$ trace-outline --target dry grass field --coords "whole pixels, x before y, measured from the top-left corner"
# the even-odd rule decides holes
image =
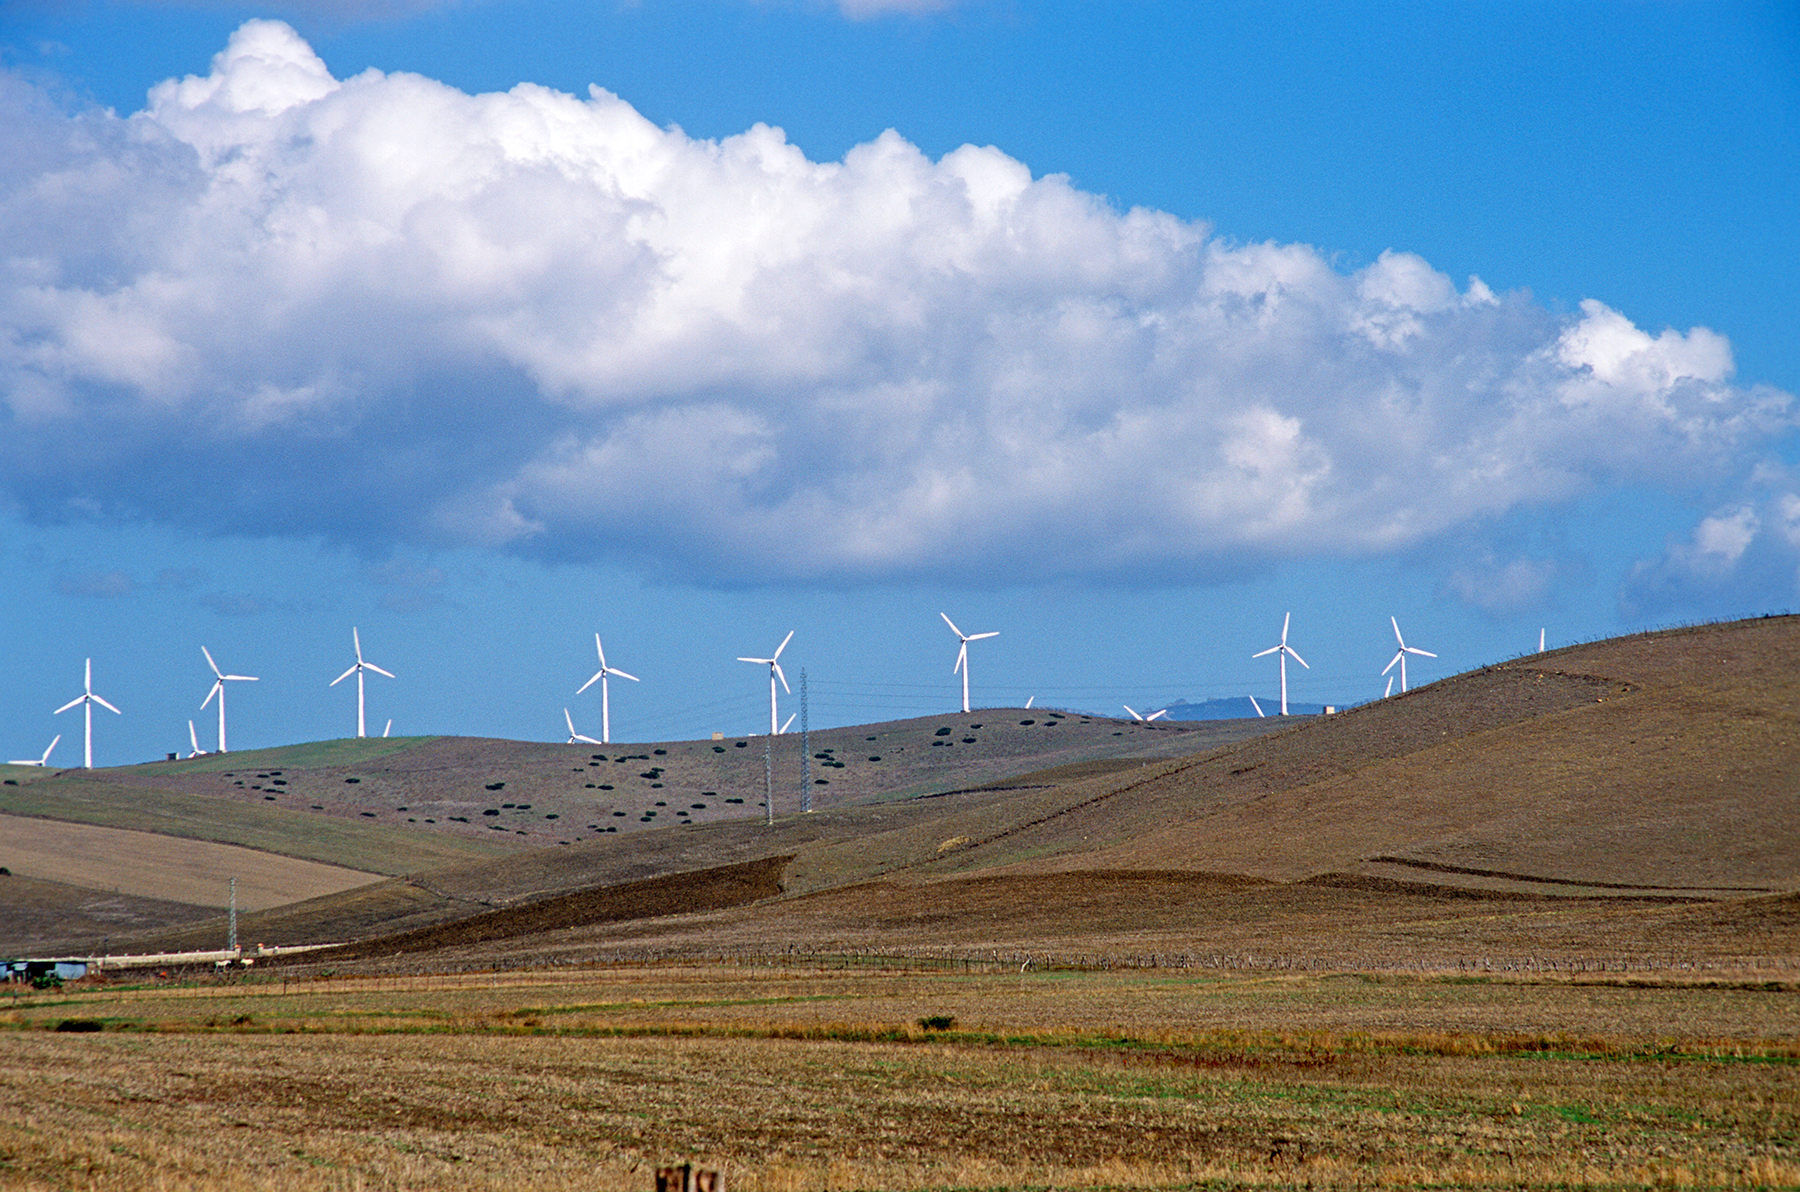
[[[350,942],[227,977],[179,971],[134,988],[111,974],[57,991],[11,990],[0,1004],[0,1188],[650,1189],[655,1165],[689,1159],[724,1170],[736,1189],[1800,1187],[1800,618],[1772,618],[1628,638],[1521,658],[1328,718],[1179,729],[995,709],[814,735],[816,811],[799,815],[796,755],[772,825],[762,821],[760,752],[750,740],[582,748],[448,739],[331,743],[82,775],[29,774],[0,789],[0,813],[216,842],[391,874],[383,882],[244,913],[240,936],[276,944]],[[220,946],[224,923],[189,905],[1,876],[0,947],[22,938],[155,949]]]
[[[1145,972],[1029,972],[864,966],[663,966],[380,979],[343,977],[73,991],[20,997],[0,1018],[0,1181],[15,1188],[649,1189],[655,1165],[686,1160],[721,1169],[744,1192],[822,1189],[1336,1187],[1405,1188],[1790,1187],[1800,1183],[1800,1039],[1794,1034],[1794,987],[1753,982]]]

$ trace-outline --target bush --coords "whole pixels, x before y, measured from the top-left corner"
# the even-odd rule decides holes
[[[927,1031],[945,1031],[953,1028],[956,1020],[953,1015],[932,1015],[919,1018],[917,1021],[920,1028]]]
[[[90,1033],[103,1031],[104,1025],[100,1020],[88,1018],[70,1018],[59,1021],[54,1030],[60,1033]]]
[[[946,726],[936,729],[934,735],[941,737],[951,735],[953,730],[950,727]]]
[[[505,785],[504,781],[487,784],[485,788],[490,791],[497,791],[503,789]]]

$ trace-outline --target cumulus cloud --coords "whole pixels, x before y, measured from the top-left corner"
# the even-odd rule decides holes
[[[480,543],[550,559],[621,558],[653,573],[712,582],[1205,577],[1300,554],[1360,556],[1415,548],[1484,520],[1628,483],[1699,492],[1746,473],[1795,426],[1790,394],[1735,385],[1729,343],[1709,330],[1647,332],[1598,301],[1569,314],[1448,276],[1398,251],[1346,276],[1308,246],[1234,243],[1162,212],[1124,211],[988,147],[965,146],[934,161],[891,131],[834,162],[812,162],[770,126],[711,142],[655,126],[606,90],[579,98],[531,85],[474,97],[418,75],[369,72],[340,81],[287,25],[250,21],[202,75],[160,84],[142,113],[64,115],[19,81],[0,82],[0,107],[16,149],[0,163],[0,497],[45,520],[78,506],[209,530],[320,536],[382,552],[405,544]],[[1527,566],[1506,579],[1518,599],[1539,583]]]
[[[1688,536],[1670,543],[1662,557],[1638,563],[1626,580],[1621,599],[1624,614],[1633,619],[1732,616],[1748,610],[1785,611],[1800,609],[1800,488],[1794,478],[1764,469],[1755,479],[1763,482],[1748,498],[1722,506],[1700,520]]]

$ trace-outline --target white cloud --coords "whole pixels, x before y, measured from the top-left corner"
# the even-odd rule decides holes
[[[408,543],[478,542],[556,558],[621,557],[654,571],[715,581],[1205,576],[1263,558],[1386,553],[1623,483],[1710,492],[1751,470],[1795,424],[1790,395],[1734,385],[1729,343],[1705,328],[1649,334],[1597,301],[1568,316],[1472,280],[1461,289],[1419,257],[1396,251],[1347,276],[1306,245],[1234,244],[1162,212],[1124,211],[990,148],[967,146],[934,161],[891,131],[834,162],[813,162],[768,126],[714,143],[657,127],[605,90],[580,99],[531,85],[474,97],[416,75],[369,73],[338,81],[285,24],[256,20],[241,28],[207,74],[159,85],[142,114],[62,116],[23,84],[0,82],[0,113],[20,150],[0,159],[0,497],[46,518],[73,504],[205,529],[318,535],[384,549]],[[1527,569],[1507,581],[1518,600],[1535,581]]]
[[[1625,614],[1637,620],[1654,617],[1725,617],[1752,611],[1786,611],[1800,609],[1800,497],[1795,478],[1765,468],[1752,484],[1750,497],[1715,510],[1700,520],[1685,540],[1671,542],[1662,557],[1637,564],[1628,576],[1620,597]]]

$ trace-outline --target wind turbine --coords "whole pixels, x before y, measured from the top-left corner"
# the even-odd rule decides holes
[[[610,713],[609,709],[608,676],[615,675],[633,681],[639,681],[637,677],[609,666],[606,662],[600,636],[597,632],[595,638],[600,670],[577,690],[577,695],[581,694],[597,680],[601,683],[603,707],[603,735],[600,743],[610,743]]]
[[[118,714],[122,714],[118,709],[92,691],[91,672],[91,657],[86,662],[84,686],[84,694],[57,709],[55,715],[80,705],[84,705],[85,723],[85,735],[84,768],[93,769],[92,752],[92,706],[96,703]]]
[[[34,760],[28,759],[12,761],[8,763],[12,765],[46,767],[48,758],[61,738],[58,733],[44,752],[40,759]]]
[[[1288,630],[1292,612],[1285,614],[1281,638],[1278,645],[1254,654],[1252,658],[1259,658],[1273,653],[1279,655],[1280,671],[1281,704],[1280,715],[1288,716],[1287,689],[1285,666],[1286,660],[1290,655],[1305,668],[1311,669],[1304,659],[1287,645]]]
[[[794,635],[791,629],[772,656],[767,658],[738,657],[739,661],[761,664],[767,664],[770,668],[771,731],[769,736],[780,735],[778,724],[776,682],[778,677],[783,689],[792,692],[778,663],[779,656]]]
[[[366,736],[365,727],[365,704],[363,671],[370,670],[390,678],[395,678],[393,674],[374,664],[365,661],[361,653],[359,631],[353,626],[353,643],[355,648],[356,662],[328,686],[334,686],[354,673],[357,680],[358,702],[357,737],[362,738]]]
[[[1141,715],[1128,705],[1122,705],[1126,711],[1130,714],[1133,720],[1146,722],[1153,721],[1165,716],[1167,709],[1163,709],[1146,715]]]
[[[1381,673],[1385,674],[1398,663],[1401,689],[1403,693],[1407,691],[1406,655],[1411,654],[1434,658],[1438,656],[1434,653],[1406,645],[1397,624],[1397,620],[1391,615],[1390,620],[1393,626],[1398,645],[1397,653]]]
[[[565,706],[565,720],[569,730],[569,737],[566,743],[571,744],[579,743],[598,744],[605,743],[575,732],[569,711]]]
[[[969,681],[967,654],[967,646],[969,642],[997,636],[999,631],[992,631],[965,636],[956,625],[942,611],[940,615],[953,633],[958,637],[961,643],[957,660],[953,668],[953,675],[960,670],[962,677],[962,710],[965,714],[970,711],[969,698]]]
[[[202,652],[215,676],[215,681],[201,707],[202,711],[216,696],[218,701],[218,753],[227,752],[224,686],[227,681],[257,681],[258,677],[221,673],[206,647],[202,646]]]

